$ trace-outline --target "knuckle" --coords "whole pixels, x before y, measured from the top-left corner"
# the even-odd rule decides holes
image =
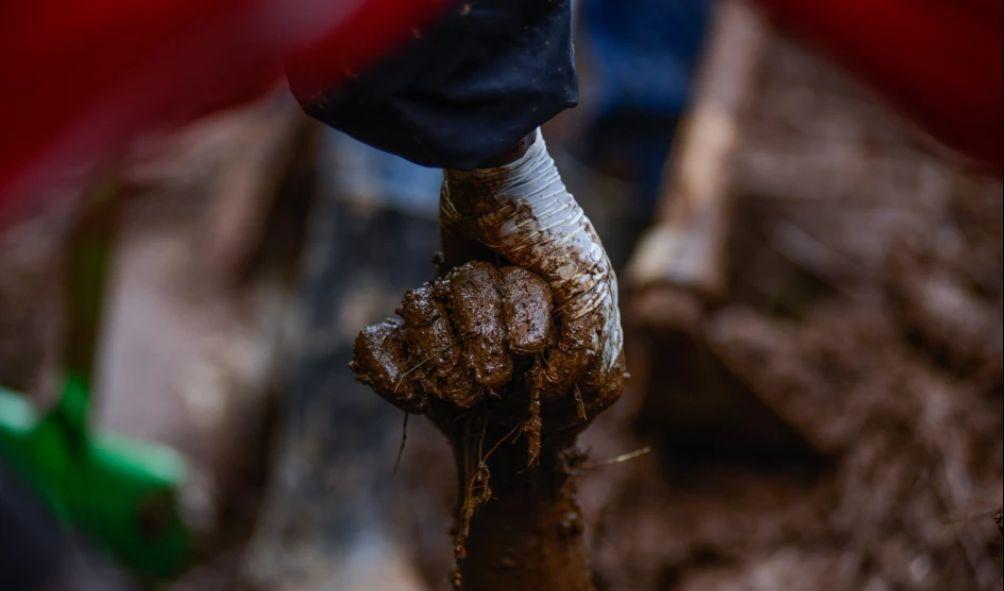
[[[451,329],[445,305],[435,296],[433,286],[427,284],[406,293],[402,301],[401,314],[404,320],[404,333],[411,356],[417,366],[416,372],[420,372],[432,393],[437,397],[465,408],[472,406],[481,398],[481,392],[472,383],[464,365],[460,349]]]
[[[418,414],[424,411],[426,404],[426,396],[407,378],[408,358],[404,343],[403,324],[400,320],[392,318],[365,328],[358,334],[354,346],[354,357],[351,365],[358,381],[369,386],[385,399],[407,412]]]
[[[544,396],[550,399],[563,395],[585,374],[594,368],[603,345],[603,324],[600,311],[595,311],[581,317],[569,319],[561,323],[558,339],[554,347],[547,352],[544,369],[536,379]]]
[[[493,388],[504,386],[511,378],[513,366],[506,345],[506,326],[502,316],[503,310],[502,298],[499,289],[500,277],[497,268],[489,263],[477,261],[468,263],[453,270],[447,278],[447,295],[453,324],[459,338],[463,343],[463,357],[478,383]]]
[[[521,267],[504,267],[501,272],[501,289],[506,323],[508,328],[508,346],[513,353],[524,355],[539,353],[546,348],[552,336],[552,326],[553,298],[550,290],[542,278]]]

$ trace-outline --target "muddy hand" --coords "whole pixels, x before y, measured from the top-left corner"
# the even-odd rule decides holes
[[[461,415],[475,407],[488,409],[494,423],[526,424],[531,450],[540,446],[540,434],[559,431],[576,432],[587,424],[584,418],[608,405],[614,398],[585,384],[561,400],[553,398],[542,404],[536,388],[535,371],[541,367],[559,335],[559,317],[554,310],[552,293],[542,278],[520,267],[499,267],[483,261],[472,261],[450,271],[443,277],[405,293],[397,317],[366,328],[357,336],[352,366],[359,380],[396,406],[410,413],[427,414],[448,434]]]
[[[470,171],[447,171],[444,177],[440,205],[440,219],[447,262],[468,260],[472,244],[506,262],[532,271],[543,279],[553,294],[557,333],[556,338],[532,372],[533,387],[545,401],[587,391],[595,398],[608,403],[617,397],[623,377],[622,336],[618,306],[616,278],[606,253],[591,223],[573,197],[565,188],[538,129],[523,155],[510,164]]]
[[[524,155],[509,165],[467,172],[448,171],[444,179],[441,208],[446,263],[477,258],[504,262],[500,267],[480,259],[444,271],[440,278],[405,294],[399,316],[363,330],[357,338],[353,366],[360,380],[406,412],[428,414],[447,435],[467,410],[486,408],[493,426],[523,425],[531,462],[540,450],[541,438],[564,432],[573,436],[595,415],[619,397],[624,375],[615,277],[598,237],[572,196],[567,193],[538,133]]]

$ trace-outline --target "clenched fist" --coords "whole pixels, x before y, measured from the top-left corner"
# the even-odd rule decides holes
[[[405,411],[419,414],[428,413],[439,426],[449,429],[456,416],[481,404],[497,412],[497,419],[511,422],[527,420],[531,439],[539,434],[541,418],[538,376],[547,375],[546,363],[558,346],[559,331],[552,293],[542,278],[522,268],[510,266],[499,268],[488,262],[473,261],[453,269],[443,277],[407,292],[398,311],[400,318],[391,318],[362,330],[356,339],[353,366],[359,380],[373,388],[378,394]],[[613,402],[619,393],[619,384],[599,384],[585,379],[562,397],[550,397],[544,402],[555,421],[545,421],[542,426],[549,432],[583,427],[585,419]]]
[[[447,262],[479,257],[504,263],[500,266],[482,260],[468,262],[444,272],[440,277],[405,294],[397,317],[366,328],[357,337],[353,366],[358,378],[407,413],[427,413],[444,431],[457,424],[456,415],[483,405],[492,411],[492,422],[514,424],[525,421],[532,458],[539,448],[539,435],[580,430],[590,418],[613,402],[620,395],[624,374],[621,331],[614,273],[597,235],[575,200],[565,189],[538,133],[524,155],[509,165],[466,172],[447,171],[441,197],[441,220]]]

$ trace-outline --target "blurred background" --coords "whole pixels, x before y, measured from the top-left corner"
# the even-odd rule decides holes
[[[929,138],[841,61],[744,2],[700,0],[582,0],[574,6],[581,104],[550,122],[543,131],[567,186],[588,212],[618,268],[631,379],[624,397],[580,438],[592,460],[580,483],[588,549],[599,590],[1000,590],[1004,443],[1002,377],[1002,190],[999,171],[977,165]],[[423,418],[402,426],[403,415],[355,381],[347,366],[357,330],[390,314],[403,292],[432,276],[440,173],[376,150],[308,119],[284,87],[254,100],[135,143],[95,181],[61,189],[71,198],[50,200],[0,233],[0,444],[0,531],[4,589],[446,590],[452,557],[448,532],[456,487],[449,449]],[[97,451],[85,457],[68,450],[82,437]],[[94,386],[81,395],[77,374]],[[24,476],[24,461],[43,468]]]

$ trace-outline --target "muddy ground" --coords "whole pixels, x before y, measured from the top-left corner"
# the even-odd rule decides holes
[[[592,547],[602,582],[610,589],[995,589],[1001,585],[1001,535],[993,520],[1002,499],[1001,190],[999,182],[968,172],[937,154],[839,72],[780,38],[771,41],[756,98],[746,119],[734,187],[735,216],[729,259],[730,293],[688,331],[661,328],[660,313],[672,317],[672,308],[634,300],[634,352],[638,408],[627,416],[638,445],[651,445],[657,452],[584,480],[609,495],[598,508]]]

